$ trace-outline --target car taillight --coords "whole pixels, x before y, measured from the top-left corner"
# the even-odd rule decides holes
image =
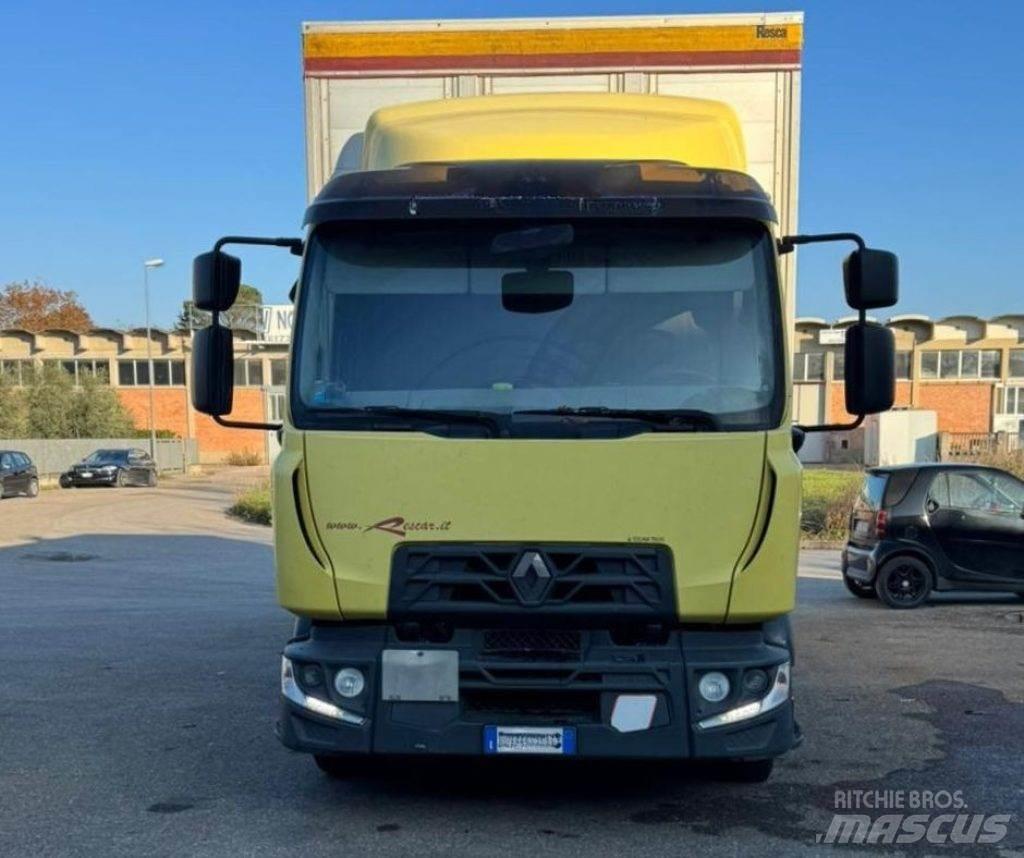
[[[875,521],[875,530],[876,536],[880,539],[885,537],[888,519],[888,513],[884,510],[880,510],[876,512]]]

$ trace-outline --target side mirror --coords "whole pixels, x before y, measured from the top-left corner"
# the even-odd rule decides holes
[[[192,394],[193,406],[197,411],[213,416],[222,416],[231,413],[233,401],[233,335],[231,329],[217,325],[212,325],[195,332],[193,342],[193,381]]]
[[[898,257],[893,253],[882,250],[863,248],[853,252],[843,262],[843,272],[846,302],[851,308],[861,311],[892,306],[896,304],[898,299]]]
[[[213,312],[223,312],[231,308],[237,298],[241,282],[241,260],[218,249],[201,254],[193,260],[193,299],[196,306],[201,310]]]
[[[891,408],[895,399],[895,339],[892,331],[881,325],[868,322],[853,324],[847,331],[845,345],[845,406],[848,413],[856,415],[865,415],[883,412]]]

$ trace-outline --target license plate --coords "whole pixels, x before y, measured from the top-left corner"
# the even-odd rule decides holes
[[[80,476],[84,478],[91,478],[93,475],[93,473],[89,471],[85,471],[81,472]]]
[[[576,753],[576,728],[505,727],[497,726],[485,726],[484,731],[484,753],[489,754],[526,754],[571,755]]]

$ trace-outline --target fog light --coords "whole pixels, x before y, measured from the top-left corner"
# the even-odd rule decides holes
[[[728,697],[730,690],[730,684],[728,678],[721,672],[713,671],[704,674],[700,679],[698,685],[698,690],[701,696],[707,701],[713,703],[721,702]]]
[[[315,688],[320,686],[323,680],[323,676],[321,670],[318,665],[312,664],[308,664],[301,667],[301,678],[303,686],[310,688]]]
[[[743,677],[743,686],[745,691],[749,694],[760,697],[768,689],[769,681],[768,675],[764,670],[758,669],[754,669],[746,672]]]
[[[353,698],[361,694],[365,686],[365,680],[362,672],[354,668],[344,668],[336,674],[334,681],[334,686],[339,695],[345,698]]]

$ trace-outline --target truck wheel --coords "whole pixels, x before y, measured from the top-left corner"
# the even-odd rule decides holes
[[[876,595],[873,584],[861,582],[844,574],[843,577],[844,584],[849,592],[856,597],[864,599],[871,599],[876,598]]]
[[[315,754],[313,758],[317,767],[331,779],[342,780],[360,777],[368,772],[371,759],[369,755],[346,754],[330,755]]]
[[[735,783],[762,783],[767,781],[771,775],[774,765],[774,758],[746,760],[726,760],[721,765],[716,764],[714,771],[716,779]]]
[[[886,562],[876,574],[875,589],[880,600],[890,608],[899,609],[909,609],[919,607],[928,597],[932,589],[932,575],[929,566],[918,558],[907,556],[900,556]]]

